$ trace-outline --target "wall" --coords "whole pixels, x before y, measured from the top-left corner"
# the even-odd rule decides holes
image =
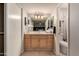
[[[70,55],[78,55],[79,57],[79,50],[78,52],[79,48],[79,4],[77,2],[76,4],[74,3],[72,4],[70,4]]]
[[[58,4],[52,13],[51,17],[52,16],[54,16],[54,26],[56,26],[56,34],[54,35],[55,39],[55,54],[58,55],[59,55],[59,42],[57,32],[58,32],[57,27],[58,27],[57,18],[57,10],[58,6],[57,8]]]
[[[26,32],[25,21],[25,16],[27,19],[27,15],[24,9],[22,9],[22,41],[20,42],[22,42],[21,46],[22,44],[21,49],[22,53],[24,50],[24,33]]]
[[[6,55],[9,56],[13,56],[16,55],[14,56],[20,55],[21,47],[21,8],[20,8],[15,4],[11,4],[13,3],[9,4],[6,4],[6,14],[5,12],[6,16]]]

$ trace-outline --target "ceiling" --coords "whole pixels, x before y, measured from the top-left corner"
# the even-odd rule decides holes
[[[45,14],[51,14],[56,6],[57,6],[57,3],[19,3],[18,5],[23,8],[24,8],[24,9],[28,15],[29,14],[40,13],[38,12]]]

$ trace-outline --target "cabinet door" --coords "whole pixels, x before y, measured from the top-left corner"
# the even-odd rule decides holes
[[[47,39],[40,39],[40,48],[46,48],[47,47],[47,43],[46,45],[47,42]]]
[[[29,39],[25,39],[24,42],[24,48],[26,49],[27,48],[31,48],[31,40]]]
[[[52,39],[48,39],[47,42],[48,40],[47,44],[47,48],[54,48],[54,40]]]
[[[24,47],[25,49],[28,48],[26,49],[31,48],[31,42],[30,35],[24,35]]]
[[[32,45],[31,43],[32,47],[33,48],[39,48],[39,39],[36,39],[32,38]]]

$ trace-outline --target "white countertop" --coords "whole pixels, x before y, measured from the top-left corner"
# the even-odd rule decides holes
[[[25,34],[46,34],[44,35],[48,34],[53,35],[53,33],[51,33],[44,31],[33,31],[29,32],[25,32]]]

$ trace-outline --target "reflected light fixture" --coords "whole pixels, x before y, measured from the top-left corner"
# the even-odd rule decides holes
[[[45,18],[43,17],[45,16],[41,16],[41,19]]]
[[[37,19],[37,18],[36,14],[34,18]]]
[[[41,16],[38,16],[38,19],[41,19]]]

